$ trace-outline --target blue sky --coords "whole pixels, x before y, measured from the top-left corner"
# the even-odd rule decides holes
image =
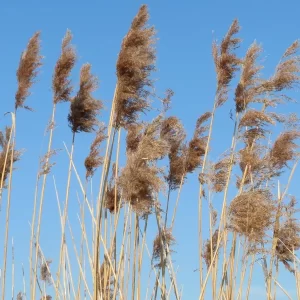
[[[102,115],[103,121],[107,120],[116,79],[115,74],[115,65],[121,42],[129,27],[131,21],[142,3],[148,4],[151,17],[150,22],[157,30],[157,71],[153,76],[158,80],[156,84],[157,92],[163,95],[165,89],[170,88],[175,92],[171,112],[182,120],[190,137],[193,131],[196,120],[201,114],[212,108],[216,82],[213,62],[211,56],[211,44],[213,39],[221,39],[234,18],[238,18],[242,28],[240,35],[243,40],[242,46],[238,51],[242,56],[254,40],[262,44],[264,51],[262,55],[265,67],[262,73],[267,76],[271,74],[285,49],[296,39],[300,37],[300,21],[299,16],[300,2],[296,1],[201,1],[67,1],[13,1],[3,0],[0,4],[0,34],[1,38],[0,63],[0,80],[1,98],[0,124],[1,128],[10,121],[2,114],[13,109],[16,86],[16,78],[15,73],[18,65],[20,54],[35,31],[40,30],[42,39],[42,53],[45,57],[38,80],[27,103],[36,112],[19,111],[17,122],[17,146],[25,150],[22,160],[18,163],[14,178],[10,235],[14,237],[17,283],[21,282],[21,263],[27,265],[30,233],[28,223],[31,219],[36,172],[38,167],[38,157],[44,153],[47,141],[44,132],[50,116],[52,104],[51,83],[52,72],[60,51],[61,40],[68,28],[72,31],[79,58],[72,76],[75,87],[79,80],[79,69],[84,62],[92,63],[92,70],[100,78],[100,89],[94,94],[103,100],[106,108]],[[187,184],[183,189],[174,233],[177,241],[176,252],[174,256],[175,265],[179,265],[178,283],[184,287],[184,299],[197,299],[198,291],[198,272],[193,272],[197,267],[197,244],[195,243],[197,231],[197,176],[189,177]],[[51,176],[49,176],[48,189],[45,205],[41,242],[47,257],[56,258],[57,238],[56,233],[59,229],[57,206]],[[230,146],[233,122],[229,119],[229,112],[234,102],[230,99],[218,114],[212,143],[213,153],[216,157]],[[54,148],[63,148],[63,141],[70,145],[71,133],[66,120],[68,104],[59,105],[57,117],[57,129],[55,133]],[[67,175],[67,154],[62,150],[56,159],[57,165],[53,170],[62,199]],[[93,135],[86,136],[78,135],[75,157],[80,163],[87,153]],[[75,221],[78,210],[75,190],[74,201],[69,217]],[[300,112],[298,104],[282,109],[287,112]],[[293,286],[283,277],[283,282],[292,293]],[[4,222],[4,209],[0,214],[0,225]],[[155,229],[150,230],[150,236],[156,234]],[[296,186],[292,184],[291,191],[296,192]],[[3,237],[3,225],[0,229],[0,237]],[[78,166],[82,175],[84,168]]]

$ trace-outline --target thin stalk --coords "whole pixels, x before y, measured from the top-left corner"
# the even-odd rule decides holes
[[[6,277],[7,257],[8,240],[9,226],[10,215],[11,195],[12,183],[13,163],[14,152],[15,142],[15,114],[11,112],[12,118],[12,126],[9,139],[8,148],[9,149],[12,136],[13,133],[14,135],[12,145],[11,155],[10,168],[9,176],[8,191],[7,202],[6,217],[5,230],[4,251],[3,265],[2,280],[2,300],[5,300],[5,293]]]
[[[43,175],[43,178],[41,192],[39,210],[38,219],[36,233],[36,243],[35,264],[34,270],[32,278],[35,278],[37,275],[38,252],[38,248],[40,236],[40,232],[42,215],[43,206],[46,183],[47,176],[48,174],[47,173]],[[56,105],[54,102],[53,106],[52,115],[50,125],[49,141],[48,144],[47,154],[49,154],[51,150],[52,146],[53,133],[54,129],[55,117],[56,109]],[[36,295],[36,280],[33,280],[33,287],[31,290],[31,299],[35,299],[36,298],[35,293]],[[46,155],[45,167],[48,167],[49,159],[49,155]]]
[[[63,258],[64,251],[63,250],[65,243],[65,231],[67,216],[68,212],[69,198],[70,186],[72,170],[72,164],[73,156],[75,141],[75,132],[73,132],[72,139],[72,144],[71,148],[69,165],[68,172],[68,177],[67,182],[66,193],[64,211],[62,218],[62,230],[60,247],[59,262],[57,274],[57,287],[59,290],[60,273],[61,265]]]
[[[250,267],[248,282],[246,296],[246,300],[250,299],[249,298],[251,286],[253,271],[255,260],[255,256],[253,253],[252,257],[252,261]]]
[[[138,256],[137,254],[139,246],[139,222],[137,214],[135,214],[135,220],[134,239],[134,246],[133,257],[133,261],[132,272],[133,270],[132,279],[132,300],[136,300],[135,299],[136,290],[135,292],[136,279],[136,263]]]

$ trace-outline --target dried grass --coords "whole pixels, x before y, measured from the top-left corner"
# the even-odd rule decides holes
[[[172,253],[171,247],[175,244],[176,240],[173,236],[170,228],[166,228],[162,229],[160,234],[157,234],[156,238],[154,239],[153,246],[153,252],[152,256],[154,260],[159,262],[155,266],[160,268],[162,267],[161,256],[163,250],[165,254],[166,252],[167,254],[167,245],[170,252],[171,251]]]
[[[106,128],[103,124],[99,124],[96,136],[90,147],[90,152],[88,156],[86,158],[84,163],[86,170],[86,179],[91,178],[94,174],[97,168],[103,164],[103,158],[100,154],[100,150],[99,148],[101,144],[106,138],[105,132]]]
[[[95,127],[98,123],[97,116],[100,110],[103,106],[102,102],[93,98],[91,94],[93,92],[97,89],[98,85],[97,77],[91,74],[91,64],[86,64],[82,66],[80,74],[80,88],[76,96],[71,100],[70,111],[68,118],[69,124],[71,128],[74,133],[81,132],[89,132],[93,131]]]
[[[145,111],[149,106],[148,100],[149,92],[147,88],[152,86],[152,82],[149,78],[150,73],[154,70],[155,56],[155,52],[153,47],[154,41],[154,36],[155,32],[153,27],[147,27],[147,22],[149,17],[146,5],[143,5],[134,19],[129,31],[123,40],[117,63],[117,79],[118,77],[117,91],[115,101],[115,121],[114,126],[117,127],[123,126],[125,127],[137,121],[139,113]]]
[[[210,267],[212,258],[216,252],[218,241],[219,230],[217,229],[212,236],[212,238],[207,240],[204,246],[203,257],[204,260],[208,269]]]
[[[262,241],[265,235],[265,231],[273,224],[274,220],[274,216],[275,208],[274,203],[271,192],[267,190],[258,189],[252,191],[244,192],[240,195],[234,198],[230,204],[229,209],[229,228],[237,233],[246,237],[251,241],[256,242]]]
[[[239,47],[240,39],[233,37],[239,32],[240,28],[237,20],[234,20],[229,29],[226,35],[219,46],[215,41],[212,49],[215,65],[217,76],[217,99],[216,103],[218,107],[227,101],[228,86],[233,77],[235,73],[239,68],[241,61],[234,52],[235,49]]]
[[[61,55],[56,63],[53,78],[52,85],[54,94],[54,98],[53,100],[55,104],[61,102],[65,102],[70,101],[73,88],[71,85],[71,81],[69,78],[71,72],[75,64],[76,60],[76,54],[74,48],[71,44],[72,36],[71,32],[68,29],[62,42]]]
[[[254,42],[249,48],[244,59],[242,63],[242,70],[240,80],[235,91],[235,95],[236,111],[241,112],[247,108],[248,104],[252,102],[256,102],[256,98],[259,93],[258,86],[259,82],[258,73],[263,67],[256,65],[256,61],[258,57],[261,52],[261,47]]]
[[[38,74],[39,68],[42,64],[41,62],[42,58],[40,54],[40,32],[36,32],[31,38],[28,43],[26,50],[22,54],[20,59],[19,66],[17,72],[18,88],[15,97],[15,109],[22,108],[31,109],[27,106],[24,106],[25,100],[30,94],[30,89],[34,83],[35,80]]]

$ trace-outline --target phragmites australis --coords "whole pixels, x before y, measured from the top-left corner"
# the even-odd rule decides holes
[[[174,117],[168,117],[162,122],[161,133],[161,138],[167,141],[170,147],[169,158],[169,172],[166,178],[170,189],[173,190],[177,189],[181,184],[186,173],[186,158],[187,150],[184,142],[186,135],[182,124],[178,118]]]
[[[299,41],[295,41],[285,52],[281,59],[279,64],[278,64],[274,75],[270,79],[265,81],[262,85],[262,89],[266,92],[277,92],[281,91],[285,89],[290,89],[299,83],[300,61],[300,56],[295,55],[299,49]]]
[[[293,196],[288,204],[282,207],[282,212],[284,219],[283,223],[280,227],[278,231],[277,237],[276,254],[277,258],[281,261],[290,272],[294,273],[294,269],[291,267],[290,263],[294,264],[294,251],[300,250],[300,226],[298,221],[294,215],[297,211],[299,211],[296,207],[296,200]]]
[[[132,124],[127,127],[126,150],[128,153],[133,152],[134,152],[137,150],[140,140],[141,142],[143,126],[142,124]]]
[[[257,65],[256,61],[261,51],[261,47],[254,42],[249,48],[247,52],[245,57],[242,62],[242,70],[239,82],[236,88],[235,93],[236,112],[240,112],[244,111],[249,103],[256,101],[256,98],[259,94],[258,84],[259,84],[258,72],[262,69],[262,66]]]
[[[217,77],[217,89],[216,106],[220,106],[227,101],[228,86],[233,77],[235,73],[238,69],[241,61],[236,55],[233,51],[240,45],[240,38],[233,37],[239,32],[240,28],[237,20],[234,20],[229,29],[226,35],[219,46],[215,41],[213,44],[213,49],[212,49],[215,66]]]
[[[103,164],[103,158],[100,154],[100,150],[99,148],[101,144],[106,138],[105,131],[106,127],[102,124],[99,124],[96,136],[90,147],[90,151],[88,156],[86,158],[84,163],[86,170],[86,179],[87,179],[93,176],[97,168]]]
[[[80,87],[78,92],[76,96],[71,100],[70,111],[68,118],[69,124],[73,132],[73,133],[82,132],[89,132],[93,131],[98,122],[97,119],[97,115],[103,106],[101,101],[95,99],[91,94],[93,92],[97,89],[98,84],[97,77],[91,74],[91,64],[84,64],[81,69],[80,74]]]
[[[120,186],[123,199],[131,204],[134,211],[141,215],[145,215],[151,213],[154,203],[154,197],[161,189],[163,185],[163,181],[160,177],[161,169],[156,166],[155,161],[166,156],[169,152],[169,146],[165,140],[161,139],[160,134],[162,119],[160,116],[146,126],[141,137],[136,150],[128,153],[126,165],[122,171],[119,180],[119,186]]]
[[[218,240],[219,230],[217,229],[212,236],[212,238],[207,240],[204,246],[203,257],[204,260],[208,269],[210,266],[211,265],[213,256],[214,256],[217,249]]]
[[[207,126],[203,125],[211,116],[211,112],[207,112],[198,118],[195,129],[193,137],[190,141],[188,145],[186,163],[186,172],[191,173],[202,164],[202,158],[204,155],[206,150],[207,144],[207,136],[205,135],[207,131]]]
[[[70,96],[73,90],[69,76],[74,65],[76,60],[76,54],[74,48],[71,44],[72,36],[71,31],[67,30],[66,34],[62,41],[61,54],[57,62],[56,63],[53,78],[52,84],[54,95],[53,101],[56,104],[60,102],[65,102],[70,101]]]
[[[294,140],[300,138],[300,132],[295,130],[291,130],[293,131],[289,131],[281,133],[270,150],[269,157],[271,167],[278,169],[282,169],[288,162],[292,160],[296,157],[296,154],[295,150],[298,146],[295,144]]]
[[[168,253],[167,250],[172,251],[170,248],[171,248],[171,246],[175,244],[175,239],[172,234],[171,229],[167,228],[163,228],[160,233],[158,233],[153,243],[153,252],[152,256],[153,260],[157,261],[159,262],[155,265],[160,268],[163,266],[161,259],[162,257],[162,252],[164,252],[163,257]],[[166,263],[166,262],[167,261],[163,262]]]
[[[14,163],[19,160],[22,152],[17,150],[13,149],[12,140],[10,142],[11,129],[10,127],[6,127],[4,132],[0,132],[0,145],[2,149],[1,148],[0,155],[0,181],[3,186],[4,186],[6,180],[11,170],[10,171],[11,162]],[[3,178],[3,183],[2,181]]]
[[[26,99],[30,94],[30,90],[38,73],[38,68],[42,65],[41,61],[42,57],[40,54],[40,32],[36,32],[30,39],[26,49],[22,54],[20,59],[19,66],[17,72],[18,88],[15,97],[15,109],[22,108],[31,109],[27,106],[23,106]]]
[[[229,155],[225,155],[223,158],[216,163],[212,165],[212,173],[209,177],[212,188],[213,191],[218,193],[223,191],[225,188],[226,184],[228,180],[229,172],[230,165],[235,163],[235,162],[234,158],[233,161]]]
[[[154,70],[155,56],[155,51],[153,47],[154,41],[154,36],[155,32],[153,27],[147,27],[147,22],[149,17],[146,5],[143,5],[134,19],[132,23],[129,31],[123,40],[117,63],[117,76],[118,80],[115,98],[115,116],[114,125],[115,127],[126,126],[136,122],[139,113],[145,111],[149,106],[148,100],[149,92],[148,88],[152,86],[152,82],[149,78],[151,71]]]
[[[44,296],[43,296],[39,299],[42,300],[52,300],[52,296],[48,295]]]
[[[241,119],[239,125],[241,127],[262,127],[266,125],[274,125],[275,123],[272,117],[265,113],[264,112],[252,109],[246,112]]]
[[[251,190],[247,192],[244,192],[240,195],[234,198],[230,204],[229,209],[229,228],[233,231],[248,238],[252,242],[262,242],[265,235],[265,231],[273,224],[274,220],[274,215],[275,209],[274,202],[272,199],[272,194],[267,190],[258,189],[256,190]]]
[[[41,264],[40,269],[40,279],[46,283],[49,284],[51,284],[51,278],[50,265],[52,262],[52,260],[48,260]]]
[[[118,175],[119,171],[117,169],[115,164],[113,164],[112,171],[112,175],[107,187],[105,195],[104,207],[108,209],[111,213],[116,213],[118,209],[121,204],[120,202],[121,200],[121,196],[120,189],[118,183]]]

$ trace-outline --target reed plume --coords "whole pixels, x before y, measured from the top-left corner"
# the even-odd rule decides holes
[[[233,77],[235,73],[239,68],[241,61],[234,52],[235,49],[239,47],[240,42],[239,38],[233,37],[239,32],[240,28],[237,20],[234,20],[229,29],[226,35],[219,45],[214,41],[212,50],[215,66],[217,77],[217,88],[216,107],[220,106],[227,101],[228,95],[228,90],[229,84]]]
[[[294,268],[289,264],[294,263],[294,251],[300,250],[300,226],[297,219],[295,215],[296,212],[299,211],[296,207],[297,202],[294,196],[288,204],[282,207],[282,212],[284,219],[279,229],[277,236],[278,239],[276,247],[276,255],[279,261],[281,261],[288,270],[293,273],[295,272]]]
[[[41,63],[42,57],[40,54],[40,32],[36,32],[31,38],[28,43],[27,48],[23,52],[21,56],[17,73],[18,88],[15,97],[15,110],[21,108],[30,109],[29,107],[24,105],[26,99],[30,94],[30,89],[34,83],[39,71],[39,67],[43,64]]]
[[[71,80],[69,78],[70,73],[74,66],[76,61],[76,53],[73,46],[71,45],[72,35],[68,29],[65,36],[63,39],[61,49],[61,54],[56,64],[53,77],[52,86],[54,94],[53,101],[56,104],[61,102],[65,102],[70,101],[73,88],[71,84]]]
[[[274,215],[275,209],[274,202],[272,199],[272,195],[270,191],[261,189],[257,189],[244,192],[240,195],[234,198],[231,202],[229,208],[229,228],[237,233],[246,237],[252,242],[262,242],[265,235],[265,231],[273,224],[274,220]]]
[[[137,121],[139,113],[145,111],[149,106],[148,100],[149,92],[148,88],[152,86],[152,82],[149,78],[149,76],[154,69],[155,57],[155,51],[153,47],[154,41],[154,36],[155,32],[153,27],[148,27],[147,24],[149,17],[146,5],[143,5],[134,19],[132,23],[129,31],[123,40],[117,63],[117,75],[118,81],[115,102],[115,116],[114,127],[124,127]]]
[[[90,147],[90,151],[88,156],[86,158],[84,163],[86,170],[86,179],[91,178],[94,174],[97,168],[103,164],[103,158],[100,154],[100,150],[99,148],[101,144],[107,137],[105,134],[106,127],[102,124],[99,124],[96,136]]]
[[[163,181],[160,177],[161,169],[156,166],[155,161],[164,157],[169,151],[169,147],[165,140],[161,139],[160,134],[162,119],[163,118],[159,117],[145,127],[141,139],[135,152],[131,153],[129,152],[127,156],[127,161],[126,165],[122,171],[119,179],[119,183],[123,199],[131,204],[133,208],[133,210],[142,215],[151,213],[154,202],[154,194],[157,194],[161,189],[163,185]]]
[[[217,249],[218,239],[219,230],[217,229],[212,236],[212,238],[207,240],[204,246],[203,257],[204,260],[208,269],[210,266],[212,262],[212,257],[214,256]]]
[[[171,229],[165,228],[161,229],[161,233],[157,234],[157,235],[154,240],[153,245],[153,250],[152,259],[158,261],[158,262],[155,267],[162,268],[161,254],[164,252],[164,253],[168,253],[167,250],[167,245],[169,249],[172,253],[171,247],[175,244],[176,241],[172,234]],[[166,261],[164,261],[164,264],[166,264]]]
[[[94,99],[91,94],[93,92],[97,89],[98,85],[97,77],[91,74],[91,64],[86,64],[82,66],[80,73],[80,87],[78,92],[76,96],[71,100],[70,111],[68,118],[69,124],[73,132],[89,132],[93,131],[98,123],[97,116],[100,110],[103,106],[101,101]]]
[[[6,126],[5,131],[0,131],[0,144],[1,148],[0,155],[0,175],[1,185],[2,187],[5,183],[9,174],[12,170],[10,169],[11,163],[11,159],[13,164],[19,160],[22,153],[22,151],[19,151],[15,149],[13,149],[13,144],[9,143],[11,131],[11,127],[7,127]]]
[[[260,81],[258,77],[258,73],[262,68],[262,66],[257,65],[256,61],[262,49],[255,41],[249,48],[244,59],[242,61],[242,70],[239,82],[236,88],[235,93],[236,112],[240,112],[244,111],[247,107],[249,103],[257,102],[258,101],[257,97],[260,93],[259,89],[259,85]]]

